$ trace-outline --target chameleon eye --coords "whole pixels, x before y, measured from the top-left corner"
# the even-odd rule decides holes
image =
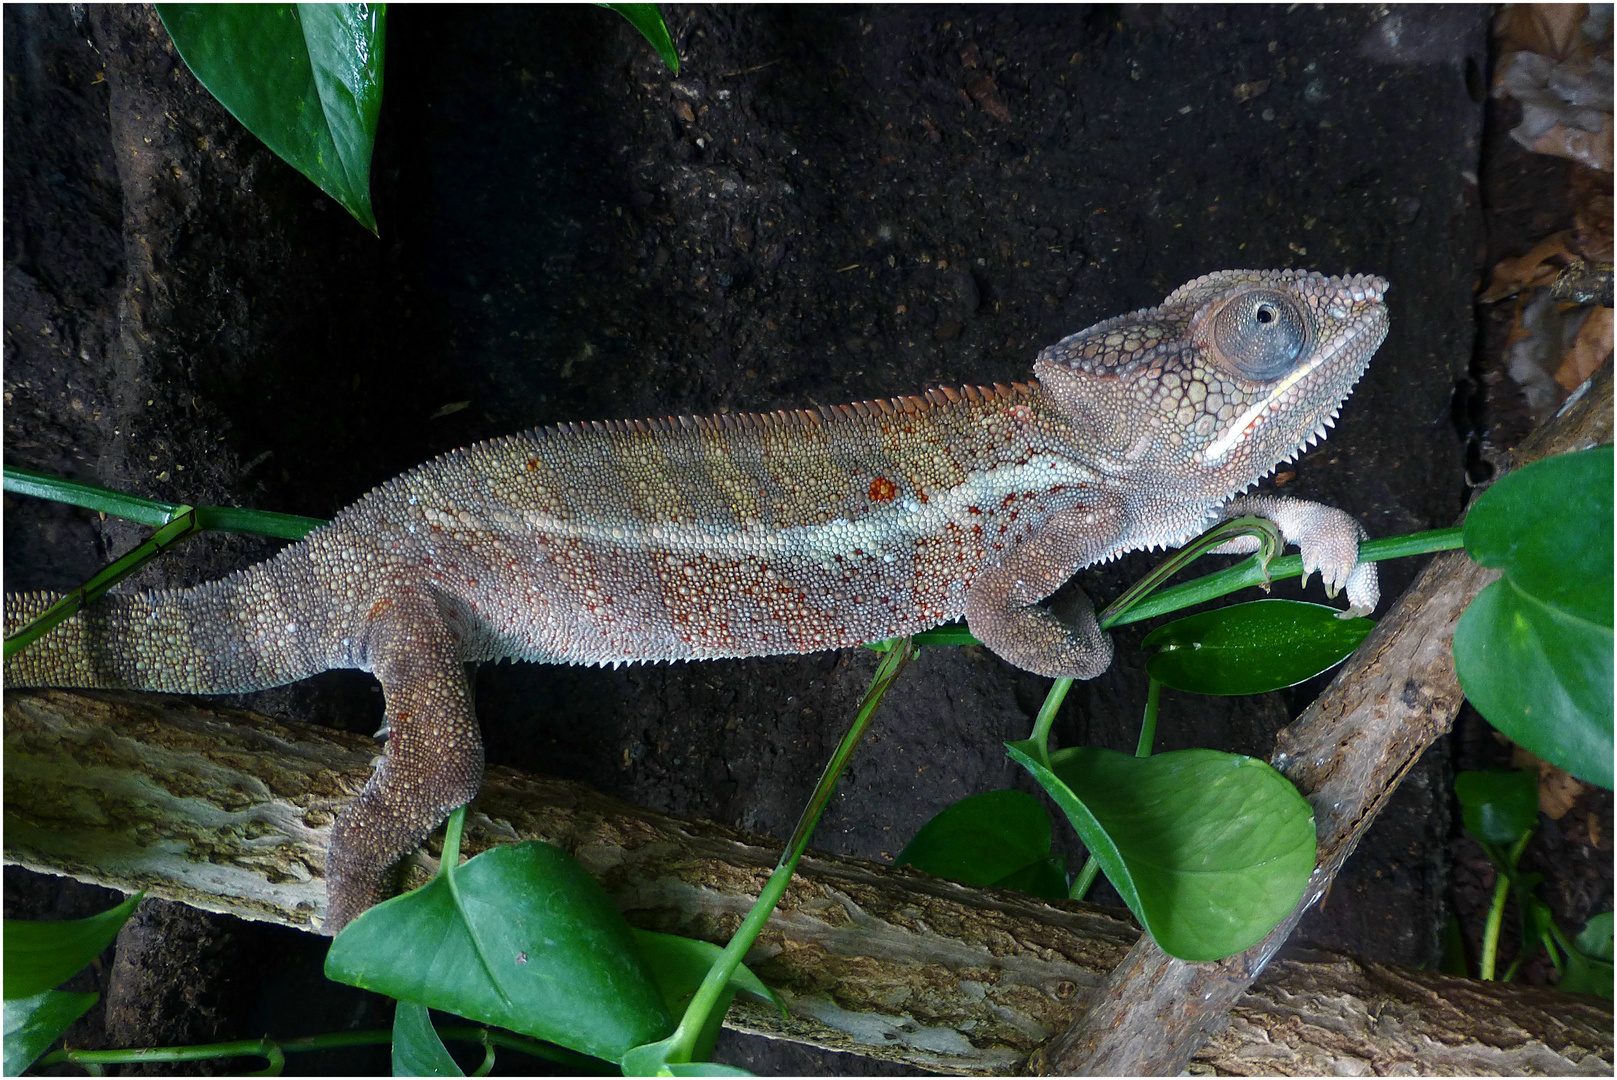
[[[1288,296],[1272,290],[1254,290],[1232,299],[1214,316],[1213,339],[1218,355],[1239,373],[1255,380],[1269,381],[1287,372],[1303,352],[1309,337],[1307,321],[1297,304]]]

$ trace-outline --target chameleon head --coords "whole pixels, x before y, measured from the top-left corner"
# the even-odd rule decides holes
[[[1108,320],[1044,350],[1035,367],[1040,380],[1056,405],[1125,467],[1189,479],[1219,473],[1224,491],[1240,490],[1323,435],[1387,333],[1386,280],[1370,275],[1331,277],[1307,271],[1224,271],[1203,276],[1171,293],[1160,306]]]

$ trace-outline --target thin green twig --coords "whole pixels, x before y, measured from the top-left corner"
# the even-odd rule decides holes
[[[1489,855],[1494,859],[1498,873],[1495,889],[1486,920],[1482,945],[1479,978],[1484,981],[1493,981],[1495,977],[1498,943],[1505,905],[1516,869],[1523,852],[1534,834],[1534,830],[1528,829],[1501,860],[1490,850]],[[1523,941],[1522,946],[1524,951],[1528,944]]]
[[[709,970],[672,1035],[661,1042],[665,1062],[689,1063],[697,1039],[719,998],[790,883],[792,875],[852,753],[862,739],[887,690],[916,652],[908,638],[899,640],[883,658],[862,701],[856,717],[828,763],[798,823],[791,840],[755,903],[721,954]]]

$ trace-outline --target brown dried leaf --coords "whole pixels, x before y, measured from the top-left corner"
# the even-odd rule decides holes
[[[1613,353],[1613,309],[1596,306],[1590,311],[1564,361],[1553,377],[1567,391],[1575,390]]]
[[[1594,262],[1611,262],[1613,258],[1613,185],[1611,176],[1590,168],[1574,167],[1571,171],[1569,198],[1575,213],[1575,248],[1587,259]]]
[[[1515,768],[1536,769],[1539,776],[1539,810],[1554,820],[1559,820],[1571,810],[1587,786],[1561,769],[1538,758],[1520,747],[1514,747],[1510,764]]]
[[[1549,284],[1564,265],[1574,257],[1568,245],[1573,235],[1569,230],[1554,234],[1542,241],[1523,257],[1503,259],[1494,266],[1491,283],[1480,299],[1484,302],[1494,302],[1537,286]]]
[[[1495,19],[1494,33],[1498,41],[1498,51],[1501,55],[1518,50],[1527,50],[1564,61],[1581,52],[1591,52],[1590,45],[1581,33],[1582,24],[1588,14],[1588,4],[1523,3],[1507,5]]]
[[[1604,116],[1604,126],[1600,132],[1592,133],[1564,124],[1558,124],[1546,131],[1535,140],[1530,148],[1532,152],[1561,157],[1609,174],[1613,173],[1613,134],[1612,117],[1609,113]]]

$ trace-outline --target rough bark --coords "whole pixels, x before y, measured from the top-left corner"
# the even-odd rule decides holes
[[[1220,962],[1196,964],[1170,958],[1147,937],[1139,940],[1119,967],[1079,1005],[1078,1020],[1034,1055],[1029,1065],[1040,1073],[1094,1075],[1172,1075],[1180,1072],[1266,966],[1306,912],[1321,897],[1403,777],[1429,745],[1449,730],[1463,697],[1455,672],[1452,651],[1453,628],[1473,597],[1500,575],[1455,552],[1436,557],[1334,678],[1327,690],[1278,736],[1272,763],[1298,786],[1314,808],[1319,841],[1316,870],[1295,911],[1256,946]],[[1609,443],[1612,439],[1612,367],[1610,359],[1560,412],[1511,456],[1512,468],[1554,454]]]
[[[376,746],[364,737],[156,696],[35,691],[8,694],[5,705],[5,860],[255,919],[308,928],[324,903],[320,874],[332,811],[364,783]],[[729,1022],[741,1030],[953,1073],[1010,1073],[1061,1024],[1079,992],[1099,984],[1139,935],[1123,914],[1074,903],[1050,905],[1018,893],[969,887],[850,859],[809,857],[748,961],[789,1002],[791,1016],[739,1005]],[[1429,1072],[1598,1075],[1612,1071],[1612,1014],[1608,1003],[1515,986],[1487,984],[1315,954],[1281,960],[1234,1006],[1231,1024],[1198,1055],[1198,1064],[1222,1073]],[[520,839],[545,839],[567,849],[597,875],[634,925],[724,941],[752,902],[777,857],[776,844],[716,826],[635,809],[579,785],[492,768],[468,823],[467,850]],[[425,857],[409,871],[419,878],[431,869]]]

